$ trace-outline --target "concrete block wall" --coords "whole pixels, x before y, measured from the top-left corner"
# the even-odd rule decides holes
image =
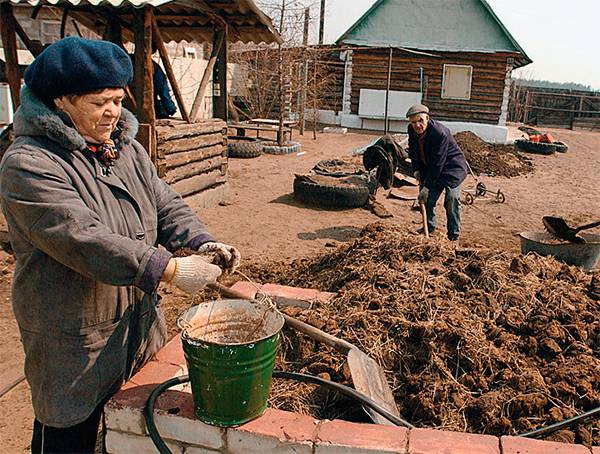
[[[308,416],[269,408],[261,417],[240,426],[226,429],[205,424],[195,419],[193,399],[188,385],[181,385],[167,391],[158,399],[154,414],[157,427],[173,454],[343,454],[584,454],[600,454],[600,446],[590,449],[584,446],[541,441],[509,436],[500,437],[427,429],[407,429],[399,427],[354,423],[338,420],[318,420]],[[148,435],[142,413],[147,397],[157,385],[173,377],[188,373],[179,336],[172,340],[111,399],[105,408],[106,428],[106,447],[109,454],[153,454],[157,451]],[[252,285],[242,284],[236,288],[251,297],[259,291],[269,294],[312,300],[328,300],[332,295],[313,290],[267,285],[258,288]]]

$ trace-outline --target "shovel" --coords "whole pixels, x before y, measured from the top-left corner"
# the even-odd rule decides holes
[[[577,243],[581,244],[586,243],[585,239],[578,235],[578,232],[600,226],[600,221],[598,221],[574,228],[570,227],[563,218],[548,216],[544,216],[542,219],[544,226],[549,233],[557,238],[566,240],[573,243]]]
[[[322,342],[334,348],[338,351],[346,355],[354,386],[357,391],[363,394],[396,416],[400,416],[399,412],[383,370],[374,360],[349,342],[331,335],[297,319],[282,313],[287,325],[315,340]],[[257,302],[254,298],[249,298],[242,293],[218,283],[208,285],[213,289],[230,298],[242,299]],[[367,407],[366,410],[373,421],[378,424],[395,425],[379,414]]]
[[[423,231],[425,238],[429,238],[429,231],[427,219],[425,203],[419,202],[422,219],[423,227]]]

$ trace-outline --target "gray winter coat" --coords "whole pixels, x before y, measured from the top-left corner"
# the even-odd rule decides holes
[[[25,373],[30,386],[36,418],[45,424],[56,427],[69,427],[85,420],[97,405],[112,393],[165,343],[166,332],[156,289],[173,250],[183,247],[197,247],[206,241],[214,241],[196,215],[171,188],[159,179],[146,151],[135,139],[137,122],[131,113],[123,109],[116,141],[122,148],[120,157],[109,171],[87,152],[84,139],[55,112],[48,109],[26,86],[14,121],[15,139],[0,163],[0,201],[8,224],[11,243],[16,255],[16,265],[12,293],[13,306],[26,354]]]

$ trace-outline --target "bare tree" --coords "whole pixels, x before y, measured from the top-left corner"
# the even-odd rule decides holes
[[[321,62],[322,55],[332,53],[329,48],[303,45],[309,41],[306,35],[305,16],[311,5],[316,12],[319,1],[307,2],[296,0],[278,0],[280,1],[259,2],[259,6],[269,14],[281,30],[283,42],[280,46],[266,45],[237,45],[231,52],[232,61],[243,67],[246,76],[244,89],[237,90],[236,104],[251,117],[276,118],[280,120],[280,139],[283,139],[282,128],[284,120],[291,119],[297,120],[305,107],[311,110],[315,119],[314,111],[322,106],[334,80],[330,73],[328,66],[332,62]],[[319,18],[316,13],[314,18],[310,20],[308,29]]]

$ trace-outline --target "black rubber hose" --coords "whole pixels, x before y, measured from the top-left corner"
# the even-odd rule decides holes
[[[146,402],[143,413],[149,435],[160,454],[172,454],[172,452],[163,440],[158,431],[155,424],[153,412],[156,400],[158,396],[169,388],[179,384],[186,383],[190,380],[188,375],[184,375],[170,379],[158,385],[151,393]]]
[[[370,408],[398,426],[403,426],[409,428],[414,428],[416,427],[402,418],[393,414],[381,406],[365,395],[349,387],[335,382],[311,375],[306,374],[278,371],[273,371],[273,378],[279,378],[288,379],[321,385],[339,392],[360,402],[364,405]]]
[[[600,407],[596,408],[581,414],[565,420],[528,432],[517,435],[520,437],[528,437],[534,438],[551,433],[564,428],[570,427],[574,425],[580,421],[600,415]]]
[[[311,375],[279,371],[273,371],[273,378],[279,378],[288,379],[321,385],[339,392],[360,402],[364,405],[372,409],[396,425],[411,428],[416,427],[403,419],[391,413],[379,405],[363,394],[347,386],[335,382]],[[172,378],[158,385],[152,392],[146,402],[143,413],[149,435],[160,454],[172,454],[172,453],[160,435],[155,424],[153,412],[156,400],[158,396],[169,388],[176,385],[189,382],[189,375],[183,375],[183,376]]]

